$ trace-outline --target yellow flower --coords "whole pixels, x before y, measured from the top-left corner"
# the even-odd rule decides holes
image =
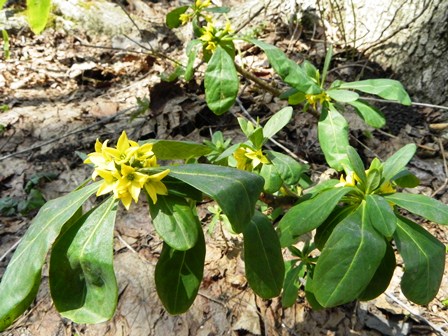
[[[95,152],[88,154],[87,159],[83,162],[86,164],[92,164],[96,167],[94,168],[113,170],[115,168],[114,163],[111,157],[107,153],[105,149],[107,149],[107,145],[108,139],[102,144],[97,138],[95,145]],[[97,169],[95,169],[92,175],[92,179],[94,179],[98,176]]]
[[[129,209],[130,204],[130,200],[129,195],[137,203],[140,192],[144,185],[148,179],[147,175],[137,172],[135,168],[124,164],[121,167],[121,175],[116,184],[114,189],[113,189],[115,197],[121,199],[126,209]]]
[[[161,181],[164,177],[168,175],[170,171],[171,170],[167,169],[159,173],[147,176],[147,180],[144,186],[144,187],[154,204],[157,202],[157,194],[162,195],[167,195],[168,191],[166,187]]]
[[[199,10],[203,8],[209,7],[211,4],[211,0],[203,0],[205,1],[200,0],[196,0],[195,5],[195,7]]]
[[[116,164],[118,165],[129,162],[130,159],[133,155],[139,148],[139,144],[134,141],[129,140],[124,130],[118,140],[116,148],[111,148],[109,147],[105,148],[105,152],[112,157]]]
[[[226,34],[232,33],[233,31],[233,30],[231,26],[231,24],[229,20],[227,20],[225,25],[224,32]]]
[[[382,185],[379,190],[381,194],[391,194],[396,192],[396,190],[391,183],[392,182],[387,182]]]
[[[98,190],[96,195],[99,196],[106,194],[115,190],[117,185],[117,183],[121,176],[117,170],[112,171],[103,169],[97,169],[95,170],[97,174],[98,175],[103,178],[103,182],[100,186]]]
[[[243,170],[251,171],[255,168],[262,163],[265,164],[270,164],[269,160],[263,154],[261,149],[257,150],[252,149],[247,147],[240,147],[232,154],[236,160],[237,164],[236,168]]]
[[[184,13],[179,16],[179,20],[181,21],[182,25],[183,25],[187,24],[190,20],[192,16],[190,15],[192,14]]]
[[[319,94],[309,94],[305,95],[305,97],[309,104],[315,109],[318,102],[319,103],[322,105],[325,102],[330,102],[331,98],[324,92],[323,92]]]
[[[334,186],[337,187],[344,187],[348,186],[353,187],[355,186],[357,180],[360,180],[354,172],[349,172],[346,177],[346,178],[342,175],[341,175],[339,183]]]

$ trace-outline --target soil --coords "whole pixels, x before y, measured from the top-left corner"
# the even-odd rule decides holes
[[[115,140],[124,129],[131,139],[176,139],[203,142],[213,131],[221,130],[226,137],[240,138],[235,117],[245,109],[255,118],[259,117],[262,122],[286,104],[243,79],[239,98],[242,105],[236,105],[225,116],[217,117],[206,108],[200,66],[197,79],[189,83],[169,83],[161,81],[160,74],[173,69],[167,57],[184,60],[183,52],[185,36],[162,29],[148,42],[157,52],[146,50],[124,38],[118,38],[81,29],[70,31],[56,24],[37,37],[25,29],[10,33],[12,58],[0,61],[0,106],[7,106],[0,116],[0,201],[10,198],[24,201],[28,196],[25,190],[27,182],[37,174],[46,175],[36,187],[47,200],[60,196],[70,191],[91,176],[90,168],[82,163],[83,154],[91,152],[96,138]],[[79,325],[60,317],[51,301],[48,286],[48,269],[44,267],[42,284],[35,304],[3,335],[319,335],[434,335],[448,333],[448,313],[442,301],[448,299],[448,275],[446,271],[438,296],[425,307],[412,304],[402,294],[399,287],[402,269],[400,264],[386,293],[371,302],[355,302],[336,308],[313,311],[301,293],[292,308],[283,309],[280,299],[263,300],[255,296],[248,286],[244,274],[244,265],[240,257],[242,238],[219,230],[206,235],[207,250],[204,280],[195,303],[186,314],[174,317],[166,313],[157,297],[153,279],[154,269],[161,247],[161,242],[150,223],[147,205],[141,200],[128,211],[120,210],[115,229],[115,268],[119,289],[119,299],[116,313],[111,321],[95,325]],[[374,102],[388,118],[388,125],[382,130],[369,129],[348,112],[351,128],[351,142],[363,155],[366,162],[377,156],[384,159],[406,143],[416,143],[419,149],[416,157],[410,162],[410,168],[421,180],[421,186],[409,191],[432,195],[443,202],[448,202],[445,154],[447,142],[440,133],[428,126],[438,122],[441,111],[430,107],[421,108]],[[294,119],[277,138],[280,143],[311,165],[314,179],[328,172],[316,139],[315,120],[297,107]],[[299,40],[283,27],[267,23],[258,37],[285,49],[294,47],[290,57],[297,58],[299,54],[322,66],[322,43],[314,42],[305,29]],[[37,210],[22,214],[15,212],[0,217],[0,277],[4,272],[14,248],[26,230]],[[352,52],[348,53],[341,49],[332,65],[330,80],[354,78],[359,75],[359,63],[364,66],[364,78],[394,76]],[[155,27],[160,27],[164,21],[164,15],[177,4],[173,2],[136,2],[141,7],[129,5],[126,10]],[[248,49],[242,60],[261,78],[271,82],[275,77],[264,56],[255,49]],[[446,245],[448,241],[446,228],[427,223],[421,224]],[[197,209],[206,231],[210,215],[204,206]],[[150,100],[151,109],[140,112],[137,99]],[[53,173],[58,177],[49,179],[49,173]]]

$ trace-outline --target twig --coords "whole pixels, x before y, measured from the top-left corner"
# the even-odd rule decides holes
[[[411,105],[414,106],[419,106],[435,108],[440,109],[448,110],[448,106],[436,105],[433,104],[423,103],[412,102]],[[376,98],[367,97],[361,96],[360,98],[364,100],[371,101],[382,102],[386,103],[390,103],[401,104],[397,101],[393,101]]]
[[[10,252],[11,252],[19,245],[22,240],[22,238],[20,238],[17,242],[12,245],[0,258],[0,262],[2,262]]]
[[[235,63],[235,67],[238,72],[246,78],[250,80],[265,90],[271,93],[275,96],[277,97],[281,95],[281,91],[276,89],[270,85],[265,81],[259,78],[253,74],[243,69],[242,67]]]
[[[274,139],[269,137],[269,141],[279,147],[283,150],[289,155],[298,161],[302,162],[303,163],[308,164],[308,161],[305,160],[299,157],[294,153],[286,147]],[[246,118],[250,120],[253,124],[258,124],[244,107],[240,99],[238,98],[237,97],[236,101]]]
[[[445,179],[442,185],[436,190],[432,193],[431,197],[433,197],[438,194],[441,190],[445,189],[448,183],[448,167],[445,153],[442,141],[439,137],[438,140],[438,142],[439,148],[441,152],[442,157],[444,166],[445,178]]]
[[[408,305],[401,301],[392,294],[387,292],[385,292],[386,296],[393,300],[393,301],[401,307],[406,310],[412,315],[419,320],[426,323],[427,324],[441,335],[444,336],[448,336],[448,333],[447,333],[438,326],[434,324],[427,319],[421,315],[413,311],[413,309]]]
[[[104,124],[129,111],[137,108],[135,107],[131,107],[118,112],[114,115],[103,119],[90,125],[83,127],[78,128],[61,136],[44,142],[38,145],[33,146],[27,149],[9,154],[2,157],[0,157],[0,161],[22,154],[24,154],[35,150],[47,145],[58,141],[67,137],[87,130],[94,127]]]
[[[124,240],[118,232],[116,232],[116,235],[122,244],[128,249],[132,252],[136,254],[138,254],[138,252],[130,245]]]

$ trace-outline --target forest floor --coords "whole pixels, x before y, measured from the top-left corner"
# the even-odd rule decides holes
[[[87,29],[68,30],[56,20],[53,26],[37,37],[24,29],[11,33],[11,59],[0,59],[0,165],[0,278],[13,252],[36,212],[32,205],[41,202],[40,195],[48,200],[67,193],[89,177],[92,169],[83,164],[80,153],[91,153],[96,139],[115,141],[123,129],[131,139],[172,139],[202,142],[214,131],[221,130],[227,138],[241,138],[235,116],[248,112],[263,122],[286,104],[244,79],[238,103],[225,116],[217,117],[206,108],[200,66],[197,79],[187,83],[181,82],[169,83],[161,81],[160,74],[173,68],[166,56],[184,61],[185,36],[162,29],[165,15],[175,2],[137,2],[143,7],[127,9],[150,27],[147,40],[136,31],[127,38],[93,33]],[[301,292],[294,307],[283,309],[280,299],[263,300],[255,296],[248,286],[244,276],[244,265],[240,257],[242,239],[220,230],[206,234],[207,250],[204,280],[195,303],[187,313],[175,317],[166,313],[157,297],[153,278],[155,265],[161,249],[161,242],[150,223],[147,204],[142,200],[129,211],[120,210],[115,229],[114,263],[119,289],[117,312],[111,321],[95,325],[78,325],[60,317],[51,301],[48,286],[48,268],[44,267],[42,284],[35,304],[3,335],[303,335],[427,335],[448,334],[448,310],[442,302],[448,298],[448,275],[446,271],[438,296],[428,306],[417,306],[406,300],[399,287],[402,271],[401,259],[391,283],[385,294],[370,302],[356,302],[335,308],[313,312]],[[404,107],[396,104],[375,103],[388,118],[388,125],[382,130],[369,129],[353,116],[349,117],[352,143],[368,161],[377,156],[383,159],[405,144],[416,143],[419,150],[409,167],[421,180],[421,186],[412,191],[433,196],[444,203],[448,202],[444,140],[430,125],[437,123],[441,111],[431,108]],[[298,106],[294,118],[276,140],[312,166],[313,178],[328,172],[316,138],[316,123],[311,115],[301,113]],[[300,53],[320,67],[324,56],[321,39],[304,30],[300,36],[290,34],[286,28],[266,21],[257,36],[288,51],[293,59]],[[355,78],[362,72],[364,78],[393,76],[355,53],[337,49],[329,80]],[[275,77],[262,53],[244,46],[242,60],[260,78],[273,83]],[[448,240],[446,228],[423,222],[424,227],[445,244]],[[210,216],[205,207],[197,209],[206,231]],[[145,111],[136,99],[150,101],[151,108]],[[130,41],[141,38],[139,44]],[[154,50],[143,50],[142,45]]]

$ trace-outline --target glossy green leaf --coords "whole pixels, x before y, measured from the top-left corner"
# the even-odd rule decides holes
[[[285,277],[283,285],[282,300],[282,307],[285,308],[290,307],[294,305],[297,299],[299,289],[301,286],[300,278],[303,278],[306,269],[304,263],[300,263],[296,265],[297,260],[294,260],[285,262]]]
[[[184,251],[190,249],[195,245],[198,238],[198,234],[199,220],[186,200],[182,198],[173,196],[159,196],[156,204],[149,202],[152,221],[157,232],[165,242],[175,250]]]
[[[369,80],[355,81],[356,82],[342,83],[340,86],[341,89],[352,89],[360,91],[367,93],[376,95],[387,100],[397,101],[404,105],[411,105],[411,100],[409,96],[400,82],[395,80],[389,79],[367,79]]]
[[[398,249],[404,261],[405,269],[401,283],[401,288],[404,295],[411,301],[421,305],[426,305],[435,297],[438,291],[443,275],[445,263],[445,246],[427,231],[417,224],[403,217],[399,216],[397,224],[397,228],[394,237]]]
[[[203,200],[203,193],[199,190],[193,187],[192,186],[174,178],[168,175],[163,179],[163,183],[164,183],[168,190],[168,195],[184,198],[188,198],[199,202]]]
[[[317,94],[322,91],[312,78],[307,75],[305,70],[293,61],[287,57],[285,53],[278,48],[270,44],[254,39],[248,39],[249,42],[257,46],[263,50],[268,58],[269,61],[275,72],[288,84],[299,91],[311,94]]]
[[[281,188],[283,184],[283,180],[274,165],[270,164],[263,164],[260,171],[260,176],[263,177],[264,181],[264,185],[263,190],[271,194],[276,192]]]
[[[311,78],[317,83],[318,83],[320,75],[318,70],[312,63],[307,60],[304,60],[302,63],[302,67],[304,70],[307,76]]]
[[[349,102],[348,103],[353,106],[360,117],[370,126],[377,128],[381,128],[386,124],[386,120],[382,112],[364,101],[360,99]]]
[[[180,19],[180,15],[185,13],[188,10],[189,6],[183,6],[176,8],[168,13],[166,16],[166,24],[170,29],[177,28],[182,25],[182,23]]]
[[[190,81],[192,78],[194,74],[194,62],[196,59],[198,54],[201,49],[201,41],[197,39],[196,39],[189,42],[186,49],[186,53],[188,57],[188,59],[187,64],[185,69],[184,78],[186,81]]]
[[[333,99],[339,102],[348,103],[356,101],[359,97],[359,95],[355,92],[347,90],[333,89],[331,89],[325,92]]]
[[[412,158],[414,156],[416,149],[416,144],[408,144],[399,150],[386,160],[383,164],[383,173],[382,175],[384,179],[384,183],[386,183],[395,177],[399,173],[400,173]]]
[[[348,137],[348,124],[344,117],[330,104],[329,108],[322,109],[322,113],[318,125],[318,136],[320,145],[325,156],[325,158],[329,166],[339,171],[344,170],[344,165],[348,165],[348,159],[346,151],[349,144]]]
[[[187,141],[165,140],[152,140],[142,143],[153,143],[153,148],[152,150],[159,160],[187,160],[193,158],[197,158],[209,154],[212,150],[207,146],[205,145]]]
[[[297,105],[305,101],[306,99],[306,94],[302,92],[297,92],[289,96],[288,97],[288,104],[293,105]]]
[[[196,245],[191,249],[184,251],[179,251],[175,250],[165,243],[164,244],[158,261],[155,270],[155,282],[158,295],[167,311],[173,315],[185,313],[193,303],[199,289],[200,284],[202,280],[205,257],[205,243],[202,229],[198,226],[198,239]]]
[[[315,237],[314,238],[315,246],[321,251],[322,251],[331,234],[336,226],[346,217],[356,209],[350,206],[336,206],[331,213],[321,225],[317,228]]]
[[[367,181],[365,189],[365,193],[368,194],[377,189],[380,185],[382,178],[380,170],[371,168],[370,167],[368,173],[367,177]]]
[[[53,246],[50,263],[50,285],[52,297],[56,307],[63,317],[68,318],[77,323],[99,323],[109,320],[114,315],[118,296],[118,288],[113,267],[113,238],[117,204],[115,197],[111,197],[86,216],[84,216],[63,234],[58,239]]]
[[[417,187],[420,183],[420,180],[412,173],[406,169],[404,169],[394,177],[394,182],[399,186],[403,188],[413,188]]]
[[[51,0],[27,0],[27,20],[31,29],[33,33],[38,34],[42,32],[45,28],[47,23],[50,12],[51,6]]]
[[[316,228],[323,223],[325,219],[329,216],[342,197],[349,192],[352,188],[334,188],[323,192],[315,197],[298,204],[291,208],[284,216],[279,223],[277,229],[282,247],[286,247],[295,243],[296,243],[300,236]]]
[[[335,228],[323,249],[315,268],[313,280],[315,284],[314,289],[314,293],[317,300],[323,307],[332,307],[353,301],[362,293],[370,282],[379,266],[386,252],[386,241],[369,224],[369,222],[363,219],[363,211],[364,206],[360,205],[353,213],[348,216]]]
[[[395,232],[397,219],[395,214],[393,210],[385,198],[379,195],[371,194],[366,197],[365,215],[370,221],[372,226],[381,234],[386,237],[391,238],[394,232]]]
[[[283,283],[285,269],[281,250],[277,235],[271,223],[266,216],[256,211],[249,225],[243,230],[244,242],[244,258],[246,274],[247,279],[250,286],[256,294],[265,299],[274,297],[279,295],[281,291]]]
[[[263,136],[266,138],[271,138],[277,133],[284,127],[288,124],[291,119],[293,110],[292,108],[288,106],[275,113],[266,123],[263,128]]]
[[[253,215],[256,202],[263,188],[264,182],[260,176],[244,171],[232,168],[212,165],[196,164],[188,164],[190,165],[170,166],[171,171],[170,176],[178,179],[192,186],[213,198],[219,205],[227,216],[235,233],[241,233],[250,222]]]
[[[298,162],[288,155],[273,151],[266,151],[266,155],[276,169],[279,174],[285,183],[291,185],[298,183],[302,174],[308,169],[308,165],[303,165]]]
[[[367,177],[365,171],[364,164],[361,158],[357,152],[352,146],[348,146],[347,149],[347,154],[350,164],[350,166],[356,174],[360,179],[363,184],[367,184]]]
[[[393,275],[396,265],[395,253],[391,245],[387,243],[386,251],[385,255],[373,277],[368,285],[358,298],[359,300],[364,301],[372,300],[380,295],[385,292],[389,285]]]
[[[62,228],[78,210],[81,206],[99,187],[99,183],[95,183],[56,199],[49,201],[42,207],[37,215],[32,222],[17,248],[3,276],[0,286],[0,332],[13,323],[13,321],[25,311],[35,298],[40,283],[41,275],[41,270],[51,245],[59,235]]]
[[[238,94],[239,82],[237,74],[232,57],[220,46],[218,46],[209,61],[205,74],[204,81],[207,105],[216,115],[221,115],[232,107]]]
[[[425,218],[436,223],[444,225],[448,225],[448,205],[445,204],[428,196],[416,194],[404,193],[395,193],[384,197],[389,201],[393,202],[400,207]]]

